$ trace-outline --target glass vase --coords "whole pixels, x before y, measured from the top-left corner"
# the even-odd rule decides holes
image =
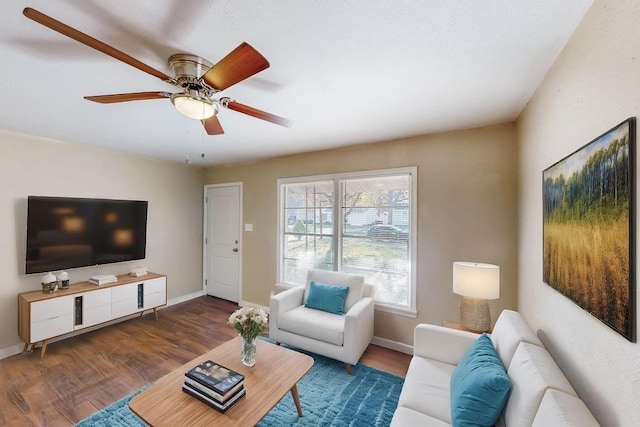
[[[241,360],[243,365],[251,367],[255,365],[256,361],[257,351],[256,337],[251,338],[247,338],[243,337],[242,339]]]

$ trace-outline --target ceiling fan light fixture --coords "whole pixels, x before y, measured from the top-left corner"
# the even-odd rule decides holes
[[[201,96],[184,93],[178,93],[171,96],[171,101],[179,112],[188,117],[197,120],[202,120],[207,119],[217,114],[218,110],[217,106],[210,100]]]

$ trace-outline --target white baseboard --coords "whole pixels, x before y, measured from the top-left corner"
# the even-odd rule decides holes
[[[167,301],[167,306],[164,307],[166,307],[181,303],[189,300],[197,298],[206,294],[201,290],[200,291],[170,299],[170,300]]]
[[[261,309],[266,312],[269,313],[269,307],[264,306],[247,301],[241,300],[240,300],[238,304],[239,306],[244,307],[248,307]]]
[[[406,344],[394,341],[387,339],[374,336],[371,342],[372,344],[400,352],[411,355],[413,355],[413,346]]]
[[[25,344],[18,344],[13,346],[2,349],[0,349],[0,360],[20,353],[23,351],[24,345]]]

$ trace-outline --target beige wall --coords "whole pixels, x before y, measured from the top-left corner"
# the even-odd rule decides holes
[[[457,321],[460,297],[452,293],[452,261],[461,260],[493,263],[501,266],[501,299],[490,303],[494,317],[503,307],[516,308],[517,164],[514,125],[500,125],[486,128],[379,143],[273,159],[242,165],[211,168],[206,171],[205,183],[244,182],[244,222],[253,224],[254,231],[244,233],[243,270],[243,301],[268,306],[269,294],[277,278],[277,178],[410,166],[418,166],[418,178],[417,319],[376,311],[375,333],[377,337],[407,344],[413,343],[413,326],[420,322],[441,323],[446,320]]]
[[[640,4],[636,1],[596,1],[518,121],[520,172],[519,283],[519,308],[551,350],[564,372],[603,426],[637,426],[640,415],[640,345],[631,343],[542,282],[542,171],[546,168],[630,116],[638,116],[640,112],[640,25]]]
[[[142,262],[150,270],[168,275],[168,299],[175,298],[202,291],[202,197],[203,171],[185,165],[126,155],[94,148],[63,143],[0,131],[0,237],[0,271],[2,275],[0,292],[0,358],[14,353],[15,348],[20,348],[21,341],[17,334],[17,293],[39,289],[41,274],[24,275],[27,206],[25,197],[33,195],[134,199],[149,200],[146,261]],[[127,273],[133,262],[69,270],[72,282],[85,280],[93,274]]]

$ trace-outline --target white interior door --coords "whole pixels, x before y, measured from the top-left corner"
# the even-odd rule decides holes
[[[242,188],[241,184],[226,184],[205,186],[205,258],[204,262],[205,270],[205,292],[209,295],[235,302],[239,302],[241,282],[241,196]]]

